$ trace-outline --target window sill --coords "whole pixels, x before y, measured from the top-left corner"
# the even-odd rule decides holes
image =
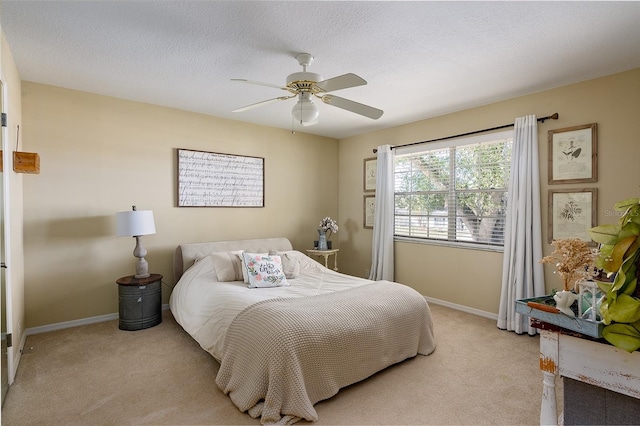
[[[452,242],[443,240],[439,240],[416,238],[400,236],[394,236],[394,242],[400,242],[427,245],[440,246],[444,246],[453,248],[486,251],[504,253],[504,247],[500,246],[485,246],[471,243],[459,242]]]

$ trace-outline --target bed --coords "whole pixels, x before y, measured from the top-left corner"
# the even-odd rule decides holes
[[[313,404],[334,396],[341,388],[363,380],[381,370],[419,354],[427,355],[435,350],[431,312],[423,296],[407,286],[387,281],[372,281],[343,274],[329,269],[294,248],[286,237],[179,245],[174,252],[174,276],[176,283],[170,298],[170,309],[177,322],[208,352],[221,364],[215,382],[240,410],[266,424],[291,424],[303,419],[315,422],[318,418]]]

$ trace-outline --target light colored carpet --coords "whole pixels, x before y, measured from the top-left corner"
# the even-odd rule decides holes
[[[258,421],[239,411],[214,383],[219,364],[181,329],[167,310],[160,325],[141,331],[119,331],[117,320],[35,335],[28,337],[15,381],[8,393],[2,413],[2,425],[122,425],[133,424],[166,425],[256,425]],[[539,338],[502,331],[496,328],[495,321],[431,304],[438,347],[431,356],[419,356],[391,367],[359,383],[343,389],[335,397],[316,404],[320,425],[538,425],[542,387],[542,373],[538,370]],[[562,408],[562,382],[557,379],[558,409]],[[311,424],[303,420],[299,425]]]

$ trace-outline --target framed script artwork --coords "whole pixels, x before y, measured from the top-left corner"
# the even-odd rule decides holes
[[[177,195],[179,207],[264,207],[264,158],[181,149],[177,149],[178,165],[177,169],[178,181]]]
[[[548,131],[549,156],[548,179],[549,184],[581,183],[597,182],[597,123],[561,129]]]
[[[363,206],[364,214],[364,228],[373,229],[374,222],[375,208],[375,195],[364,195],[364,202]]]
[[[364,192],[370,192],[375,191],[376,187],[377,160],[377,158],[375,157],[364,159]]]
[[[553,240],[570,238],[578,238],[591,244],[595,245],[588,234],[588,230],[596,225],[597,193],[596,187],[589,189],[549,190],[548,242],[552,243]]]

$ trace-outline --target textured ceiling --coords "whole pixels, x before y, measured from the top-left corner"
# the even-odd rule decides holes
[[[448,2],[286,1],[15,1],[1,0],[0,9],[1,23],[22,80],[37,82],[286,129],[292,129],[291,109],[296,100],[280,101],[240,113],[231,113],[236,108],[283,95],[284,91],[230,81],[233,77],[283,85],[288,74],[302,70],[294,57],[299,52],[309,52],[316,58],[308,70],[328,78],[351,72],[365,78],[369,85],[333,92],[339,96],[382,109],[385,114],[376,121],[319,102],[320,116],[318,125],[294,130],[336,138],[347,137],[614,73],[640,67],[640,2]],[[542,115],[554,111],[531,111]]]

